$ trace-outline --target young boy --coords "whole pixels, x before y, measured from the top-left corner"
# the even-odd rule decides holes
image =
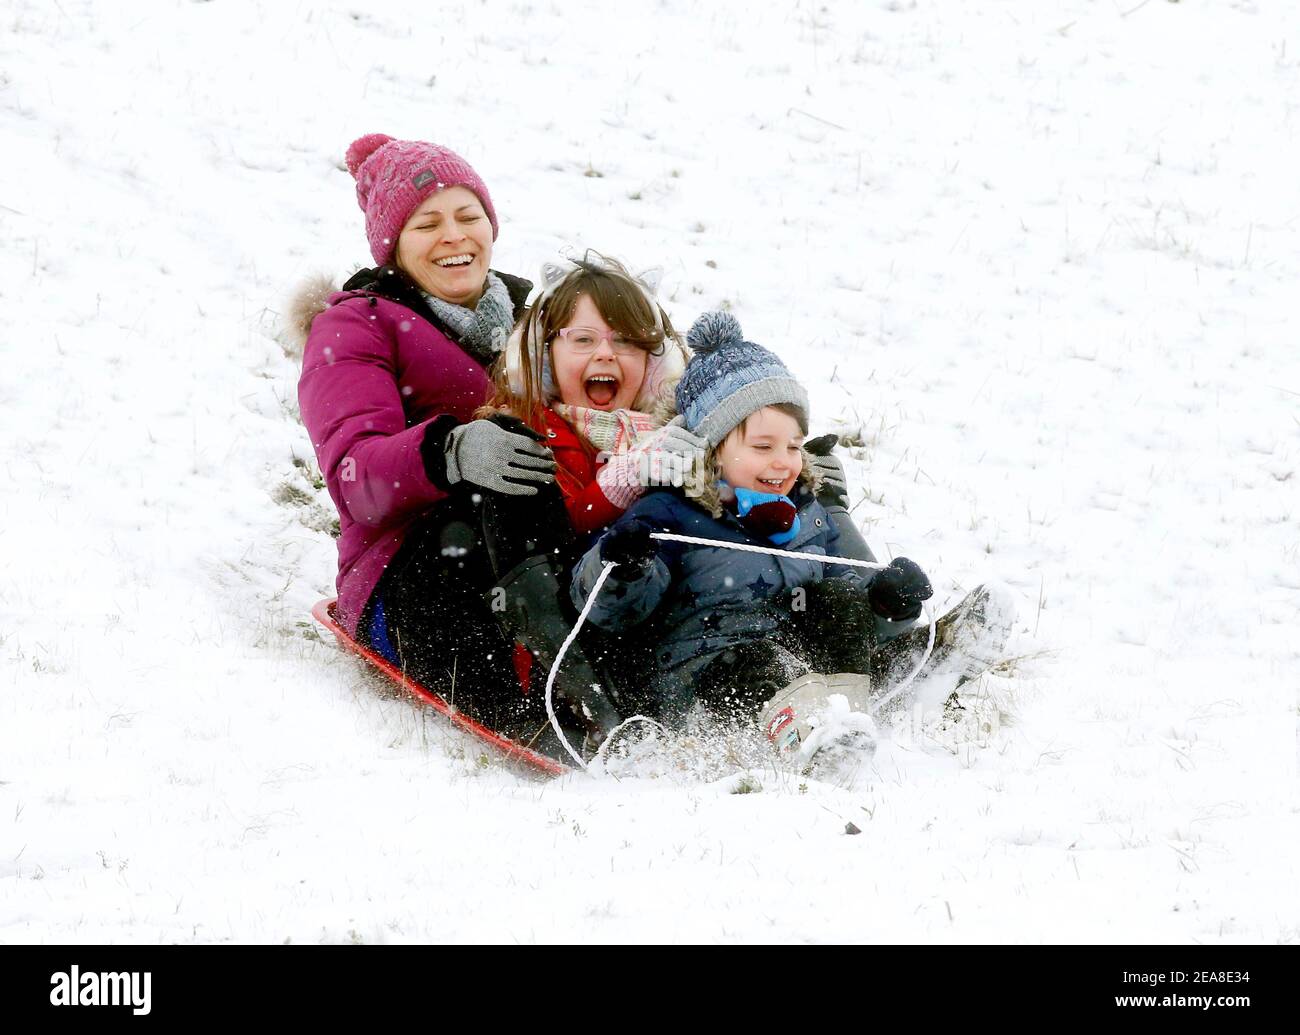
[[[635,637],[653,647],[656,668],[647,674],[648,707],[671,722],[697,700],[724,715],[754,719],[792,683],[811,672],[870,672],[880,626],[912,622],[933,592],[922,569],[901,557],[882,570],[650,538],[653,530],[677,533],[716,542],[837,556],[840,536],[815,493],[814,477],[802,448],[808,429],[808,395],[775,354],[744,339],[735,318],[722,312],[702,316],[687,338],[695,353],[676,389],[677,408],[688,430],[706,442],[702,476],[692,493],[659,490],[643,497],[593,546],[575,568],[571,596],[582,606],[607,562],[616,565],[593,606],[588,620],[608,631]],[[801,605],[823,612],[816,622],[795,621]],[[806,636],[808,628],[829,627],[839,635]]]

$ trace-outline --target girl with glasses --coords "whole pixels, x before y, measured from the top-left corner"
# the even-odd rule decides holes
[[[514,329],[496,379],[497,393],[483,414],[504,413],[518,417],[544,437],[557,462],[556,475],[571,528],[582,538],[609,525],[651,485],[676,480],[703,443],[679,425],[658,429],[663,422],[655,413],[671,407],[671,391],[683,370],[687,353],[669,318],[654,298],[652,283],[633,277],[622,264],[589,251],[580,262],[545,264],[541,294]]]

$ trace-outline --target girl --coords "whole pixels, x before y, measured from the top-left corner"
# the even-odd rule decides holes
[[[669,719],[679,718],[694,700],[729,716],[769,718],[768,735],[786,747],[793,733],[807,734],[806,713],[815,701],[790,699],[785,689],[812,686],[799,678],[811,672],[870,674],[876,654],[877,626],[914,621],[933,589],[917,564],[903,557],[879,570],[650,538],[654,529],[728,543],[771,546],[811,554],[840,555],[840,535],[816,495],[817,484],[801,448],[808,429],[808,395],[774,354],[743,339],[739,324],[727,313],[711,313],[696,322],[687,339],[695,354],[676,390],[676,403],[687,427],[708,443],[701,489],[694,498],[666,491],[646,495],[589,551],[575,569],[571,590],[576,606],[586,601],[606,562],[616,565],[590,612],[590,621],[609,631],[637,630],[654,648],[657,667],[647,705]],[[817,618],[794,621],[801,603]]]
[[[570,567],[592,534],[610,524],[653,483],[664,483],[702,451],[703,442],[678,425],[656,430],[661,422],[649,412],[662,407],[685,368],[686,352],[668,317],[655,300],[651,283],[632,277],[623,265],[589,251],[581,261],[543,265],[543,289],[511,336],[495,379],[496,395],[479,415],[519,421],[549,447],[556,463],[557,494],[546,495],[525,509],[498,499],[484,500],[485,536],[498,577],[494,606],[508,633],[530,649],[515,652],[515,665],[526,688],[548,669],[576,618],[564,589]],[[619,696],[610,671],[638,666],[617,645],[590,632],[566,654],[569,694],[595,680],[617,708]],[[589,738],[597,743],[618,719],[608,707]]]
[[[492,404],[483,411],[512,414],[543,435],[558,464],[557,478],[572,529],[584,537],[612,523],[651,484],[683,466],[671,461],[702,451],[702,441],[678,425],[651,434],[662,422],[651,412],[671,402],[671,390],[685,369],[686,352],[666,313],[654,299],[652,283],[633,277],[621,264],[591,251],[567,268],[551,262],[542,267],[543,291],[511,335]]]

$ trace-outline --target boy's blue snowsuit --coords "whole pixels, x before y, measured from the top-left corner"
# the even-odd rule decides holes
[[[657,555],[638,578],[623,582],[610,574],[589,615],[591,623],[618,634],[636,627],[637,636],[653,646],[657,670],[647,674],[653,685],[649,688],[665,712],[679,714],[691,705],[693,680],[711,661],[728,648],[774,637],[781,624],[779,609],[765,607],[790,589],[825,579],[844,579],[864,588],[875,573],[869,569],[723,548],[656,540]],[[660,491],[643,496],[612,528],[638,519],[661,531],[750,545],[773,546],[769,541],[753,536],[729,510],[717,519],[676,492]],[[836,556],[839,535],[824,506],[800,487],[792,497],[798,509],[800,528],[796,537],[778,549]],[[575,567],[570,591],[575,605],[582,608],[603,567],[597,541]]]

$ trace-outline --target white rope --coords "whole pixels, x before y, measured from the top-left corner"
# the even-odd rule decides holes
[[[568,753],[582,769],[589,770],[587,763],[568,741],[560,725],[553,706],[553,687],[562,659],[576,637],[589,613],[602,586],[615,565],[607,561],[574,627],[563,642],[549,673],[545,691],[545,705],[551,726]],[[596,752],[595,760],[602,764],[617,733],[633,722],[643,722],[665,732],[662,725],[646,716],[635,715],[620,722],[607,736]],[[579,708],[582,702],[577,702]]]
[[[616,735],[632,722],[641,722],[653,727],[666,735],[666,730],[660,723],[646,716],[635,715],[618,724],[608,735],[597,750],[595,760],[603,766],[611,746],[614,742]]]
[[[879,570],[889,566],[876,562],[870,562],[857,559],[794,551],[789,551],[749,544],[735,543],[671,533],[653,532],[650,538],[760,553],[797,559],[840,563],[850,566]]]
[[[559,650],[549,672],[545,690],[545,703],[551,726],[568,753],[583,770],[590,768],[578,752],[569,744],[553,708],[553,688],[563,657],[577,636],[615,564],[606,561],[575,623]],[[800,559],[878,570],[889,565],[830,555],[783,550],[749,544],[735,543],[671,533],[653,532],[650,538]],[[869,707],[874,715],[907,688],[921,671],[932,653],[936,635],[936,623],[931,613],[926,609],[929,627],[927,646],[914,670],[884,698]],[[596,753],[596,760],[601,761],[615,734],[634,721],[642,721],[663,730],[660,724],[646,717],[637,715],[623,721],[610,733]]]
[[[545,704],[549,720],[554,731],[569,754],[582,769],[587,769],[586,763],[578,752],[574,750],[565,736],[554,711],[553,702],[553,688],[563,657],[575,639],[590,611],[602,587],[614,565],[607,562],[599,575],[590,595],[577,619],[576,623],[564,641],[550,669],[545,689]],[[575,702],[581,707],[581,702]]]

